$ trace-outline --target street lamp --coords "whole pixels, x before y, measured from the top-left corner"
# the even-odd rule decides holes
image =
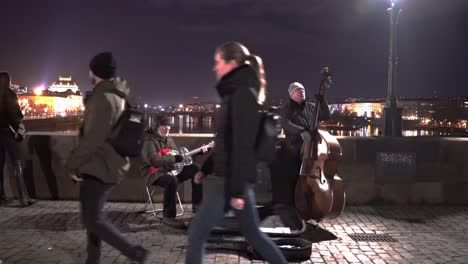
[[[147,112],[148,104],[145,103],[144,106],[144,112],[145,116],[144,114],[146,120],[147,120],[148,129],[151,128],[151,119],[148,114]]]
[[[399,7],[397,0],[390,0],[390,6],[387,10],[390,20],[390,30],[389,47],[388,70],[388,80],[387,95],[386,102],[384,110],[384,136],[401,136],[402,109],[397,107],[397,102],[395,94],[396,86],[396,72],[398,60],[397,55],[397,30],[398,20],[400,15],[402,11]]]

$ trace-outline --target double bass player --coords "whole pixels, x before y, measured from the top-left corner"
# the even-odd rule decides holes
[[[278,159],[272,170],[272,182],[273,204],[284,204],[294,207],[294,196],[295,188],[301,166],[301,148],[305,137],[310,136],[310,132],[314,130],[315,126],[313,118],[315,111],[315,103],[306,101],[306,95],[304,86],[298,82],[293,82],[288,86],[289,99],[283,106],[281,111],[282,125],[285,135],[285,140],[278,154]],[[319,113],[318,120],[320,121],[329,119],[330,113],[327,101],[323,94],[316,94],[319,104]]]

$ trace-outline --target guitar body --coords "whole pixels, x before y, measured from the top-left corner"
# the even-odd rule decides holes
[[[168,174],[172,176],[176,176],[181,173],[185,165],[186,166],[190,165],[193,163],[193,159],[191,156],[185,155],[189,152],[187,148],[183,147],[182,147],[178,150],[180,151],[175,150],[171,150],[169,153],[169,154],[174,155],[182,155],[184,158],[185,159],[181,162],[173,164],[173,170],[169,171]]]
[[[170,155],[180,155],[184,158],[182,162],[174,163],[172,166],[172,170],[168,171],[167,173],[172,176],[176,176],[181,173],[185,165],[186,166],[190,165],[194,162],[193,161],[192,155],[196,154],[202,151],[203,146],[201,147],[191,151],[184,147],[182,147],[178,150],[170,149],[169,148],[165,148],[161,150],[157,153],[159,156]],[[159,170],[159,168],[152,166],[149,169],[149,174],[152,174]],[[214,145],[214,141],[212,141],[205,146],[208,148],[212,148]]]

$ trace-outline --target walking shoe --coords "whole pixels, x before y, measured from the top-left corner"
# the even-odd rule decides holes
[[[136,251],[134,256],[133,257],[133,263],[142,264],[146,264],[151,263],[151,257],[152,255],[150,251],[146,249],[141,246],[136,246],[135,249]]]
[[[186,224],[185,223],[174,218],[163,218],[162,223],[172,227],[175,228],[180,229],[184,229],[186,228]]]
[[[11,204],[11,200],[6,197],[7,196],[2,196],[0,199],[0,206],[7,205]]]
[[[30,205],[32,205],[36,203],[37,203],[37,201],[39,200],[28,197],[27,199],[27,203]]]
[[[22,197],[18,199],[20,204],[20,207],[28,207],[29,205],[28,200],[24,197]]]
[[[198,204],[193,204],[192,207],[192,212],[193,214],[197,213],[199,206]]]
[[[20,206],[23,207],[27,207],[36,203],[38,202],[36,201],[38,200],[27,197],[23,197],[19,199]]]

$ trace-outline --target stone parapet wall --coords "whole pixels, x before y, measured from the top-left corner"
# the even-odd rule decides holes
[[[407,204],[468,204],[468,138],[412,137],[397,138],[373,137],[369,138],[355,137],[338,137],[343,153],[339,173],[344,181],[348,204],[390,203]],[[28,187],[33,196],[45,199],[77,200],[79,185],[75,184],[65,175],[64,162],[78,140],[76,134],[44,133],[29,133],[22,145],[26,167],[26,180],[30,183]],[[145,180],[139,174],[139,161],[135,160],[128,177],[114,189],[110,199],[117,201],[146,201]],[[212,140],[214,136],[209,134],[187,135],[173,134],[176,144],[192,149]],[[271,186],[268,173],[263,173],[259,178],[257,186],[257,199],[261,202],[268,202],[271,198]],[[12,197],[15,183],[12,179],[11,167],[6,166],[5,170],[6,192]],[[189,181],[179,186],[179,193],[183,201],[190,202],[191,185]],[[156,192],[156,200],[160,201],[162,197],[160,188]],[[200,156],[195,159],[195,163],[202,163],[205,156]],[[209,189],[210,180],[205,183]]]

